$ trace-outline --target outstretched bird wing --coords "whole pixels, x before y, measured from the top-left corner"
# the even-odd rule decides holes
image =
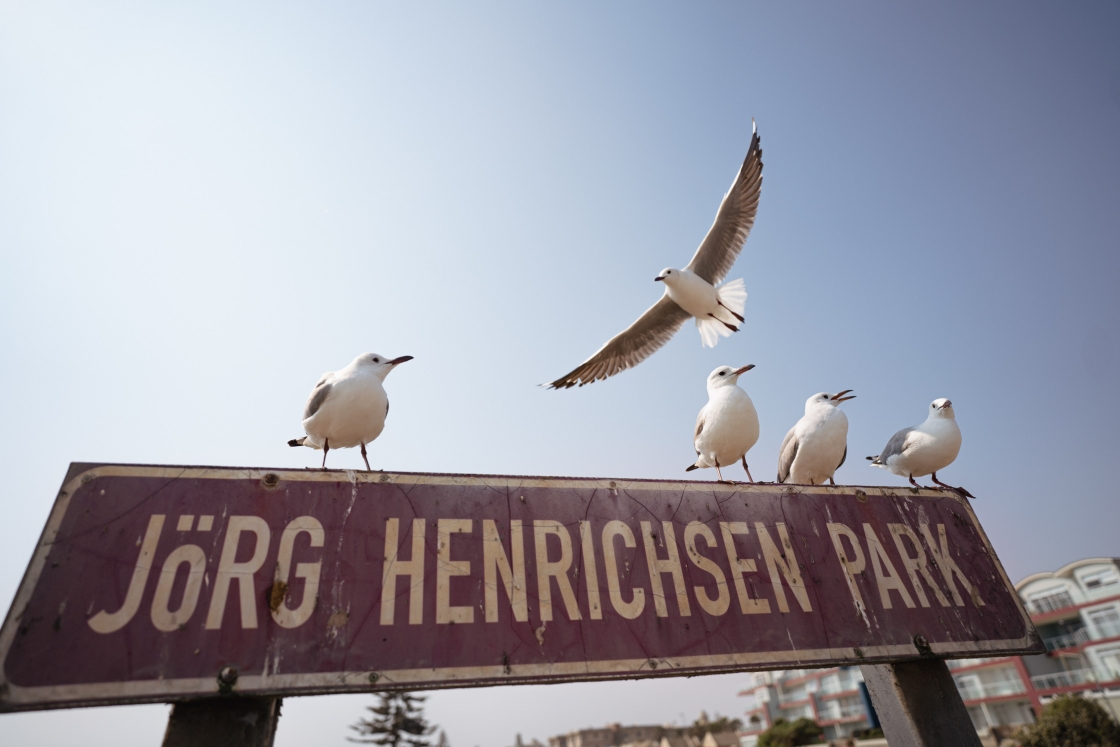
[[[691,261],[686,268],[713,285],[717,285],[725,278],[739,255],[755,221],[761,188],[763,163],[759,136],[755,128],[747,155],[735,180],[722,201],[713,224]]]
[[[788,478],[799,447],[799,442],[795,435],[795,428],[791,428],[783,440],[780,451],[778,470],[778,483],[784,483]]]
[[[547,385],[555,389],[587,384],[610,377],[641,362],[666,343],[691,315],[674,302],[666,294],[627,329],[615,336],[586,361],[568,374]]]

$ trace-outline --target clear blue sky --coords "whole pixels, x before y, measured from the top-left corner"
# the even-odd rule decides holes
[[[952,398],[965,439],[960,459],[939,476],[980,496],[975,507],[1013,580],[1085,556],[1120,555],[1114,473],[1120,441],[1120,293],[1120,8],[1114,3],[769,4],[557,3],[463,4],[10,2],[0,5],[0,385],[6,393],[0,605],[7,608],[70,460],[305,467],[319,456],[284,444],[300,433],[299,410],[316,377],[366,351],[417,357],[388,378],[393,415],[370,455],[374,466],[398,470],[682,478],[693,457],[690,434],[708,373],[718,365],[758,365],[742,379],[760,411],[762,438],[749,456],[756,478],[773,479],[779,443],[813,392],[852,388],[848,462],[836,476],[846,484],[901,483],[864,463],[896,429],[920,421],[934,397]],[[730,277],[746,279],[746,329],[706,351],[691,325],[640,368],[580,390],[553,392],[534,386],[567,372],[658,298],[655,273],[688,262],[744,155],[754,116],[763,140],[766,176],[755,230]],[[428,710],[457,747],[495,747],[607,721],[666,722],[708,711],[737,712],[738,676],[699,679],[433,693]],[[0,728],[20,745],[103,744],[158,744],[166,706],[0,716]],[[277,745],[341,744],[368,696],[288,700]],[[359,467],[359,454],[331,453],[333,466]]]

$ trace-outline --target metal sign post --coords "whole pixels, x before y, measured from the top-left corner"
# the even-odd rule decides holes
[[[893,681],[872,665],[917,661],[944,670],[943,658],[1039,653],[1042,645],[968,503],[950,492],[908,489],[725,484],[697,482],[74,464],[0,634],[0,711],[241,696],[269,698],[304,694],[648,677],[847,664],[867,665],[869,687],[879,708],[889,680],[908,693],[906,669],[895,665]]]

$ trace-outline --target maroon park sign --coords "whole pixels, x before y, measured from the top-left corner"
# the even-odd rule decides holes
[[[622,678],[897,661],[926,657],[970,657],[1042,652],[1040,641],[968,502],[949,492],[901,488],[746,485],[700,482],[74,464],[69,473],[0,634],[0,710],[188,699],[226,692],[284,695]]]

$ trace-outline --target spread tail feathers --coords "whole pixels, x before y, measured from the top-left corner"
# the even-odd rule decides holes
[[[737,279],[728,282],[716,289],[721,306],[717,315],[704,318],[696,318],[696,324],[701,336],[703,347],[714,347],[718,342],[720,337],[727,337],[738,330],[737,322],[742,322],[742,314],[747,297],[747,293],[742,279]]]
[[[718,343],[720,337],[726,337],[739,330],[728,323],[714,317],[710,316],[705,318],[696,317],[696,325],[701,336],[702,346],[712,348]]]
[[[716,289],[720,302],[741,321],[743,312],[748,295],[745,289],[744,281],[740,278],[728,282],[720,286]]]
[[[289,440],[288,443],[289,446],[294,447],[302,446],[306,440],[306,437],[301,437],[303,438]]]

